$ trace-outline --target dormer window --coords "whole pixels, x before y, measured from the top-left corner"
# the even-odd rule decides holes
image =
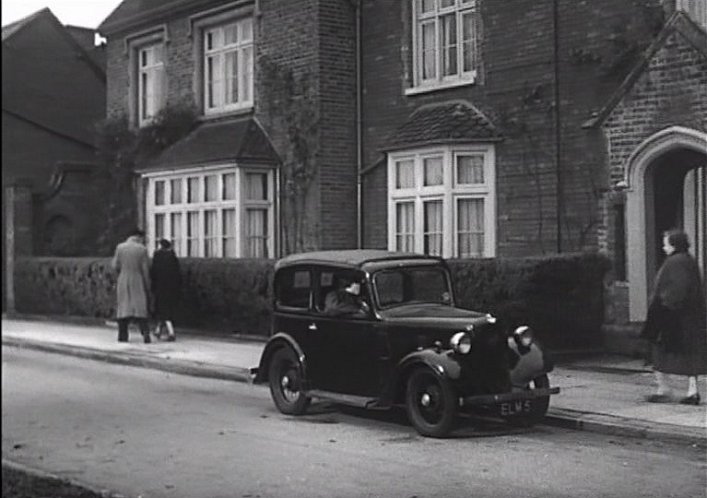
[[[479,53],[480,33],[479,0],[413,0],[413,33],[415,88],[422,88],[455,86],[461,84],[473,83],[476,77],[480,59]]]

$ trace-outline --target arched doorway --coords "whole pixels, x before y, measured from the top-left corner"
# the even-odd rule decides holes
[[[629,285],[629,315],[631,321],[643,321],[647,308],[648,296],[656,270],[664,258],[661,249],[662,231],[675,227],[684,229],[689,235],[692,242],[692,252],[700,264],[703,278],[707,277],[707,246],[705,239],[707,228],[706,212],[707,184],[707,134],[699,131],[680,127],[671,127],[655,134],[641,144],[629,159],[626,179],[628,186],[626,198],[627,274]]]

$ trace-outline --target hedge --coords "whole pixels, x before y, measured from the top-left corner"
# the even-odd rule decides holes
[[[230,333],[268,335],[270,328],[271,304],[272,300],[271,277],[274,261],[254,259],[212,259],[182,258],[180,262],[183,276],[182,305],[175,321],[178,325]],[[20,313],[79,316],[110,319],[115,317],[115,285],[116,277],[110,265],[110,258],[22,258],[17,261],[15,275],[16,309]]]
[[[603,278],[609,268],[608,258],[597,254],[575,254],[538,258],[449,260],[458,306],[492,313],[509,326],[526,323],[532,326],[546,345],[553,349],[596,347],[601,345],[600,329],[603,322]],[[184,278],[183,305],[177,320],[178,325],[230,333],[268,335],[270,328],[273,260],[241,259],[185,259],[180,259]],[[115,277],[108,258],[22,258],[17,261],[15,278],[17,311],[23,313],[112,318],[115,312]]]

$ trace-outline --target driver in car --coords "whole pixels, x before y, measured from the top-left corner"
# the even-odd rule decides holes
[[[368,312],[368,304],[361,298],[361,284],[355,280],[339,277],[337,280],[337,284],[336,288],[328,293],[325,298],[324,309],[324,313],[330,316],[351,315],[364,317]]]

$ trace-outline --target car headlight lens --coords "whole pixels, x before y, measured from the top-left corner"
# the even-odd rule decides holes
[[[513,334],[514,339],[519,346],[530,347],[534,340],[533,335],[532,329],[529,327],[524,325],[516,328]]]
[[[468,354],[471,350],[472,345],[471,340],[471,336],[466,332],[459,332],[454,334],[450,340],[450,347],[456,352],[462,354]]]

